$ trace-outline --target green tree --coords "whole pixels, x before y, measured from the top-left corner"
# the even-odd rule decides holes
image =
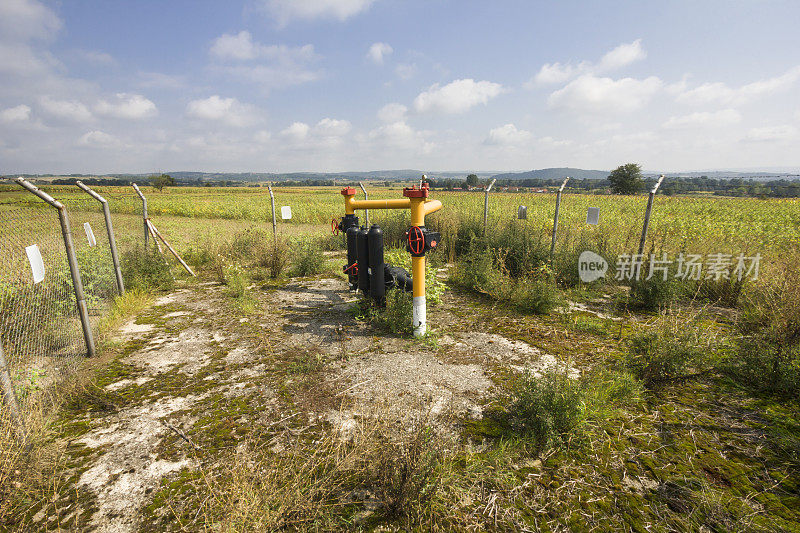
[[[640,190],[644,183],[642,177],[641,165],[633,163],[630,163],[620,166],[611,172],[608,178],[611,184],[611,189],[614,194],[634,194]]]
[[[176,181],[170,176],[163,173],[157,176],[151,176],[150,179],[152,186],[160,191],[162,191],[164,187],[169,186],[174,186]]]
[[[479,183],[479,179],[477,175],[475,174],[469,174],[466,178],[466,184],[471,187],[476,187]]]

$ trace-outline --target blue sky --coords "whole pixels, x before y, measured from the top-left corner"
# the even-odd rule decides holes
[[[609,169],[634,160],[648,169],[668,171],[747,168],[800,167],[800,2],[771,0],[643,1],[287,0],[133,2],[1,0],[0,17],[0,173],[141,172],[176,170],[227,171],[329,171],[413,168],[424,170],[519,170],[557,166]]]

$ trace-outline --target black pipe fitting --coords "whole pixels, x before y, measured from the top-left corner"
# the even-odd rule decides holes
[[[347,264],[343,267],[344,272],[348,274],[348,278],[350,286],[350,290],[356,290],[358,287],[358,267],[357,236],[359,231],[358,227],[351,226],[346,230],[347,254]]]
[[[384,251],[383,234],[378,224],[373,224],[368,233],[368,248],[369,278],[370,295],[375,301],[381,304],[385,301],[384,258]]]
[[[346,234],[348,229],[352,227],[358,228],[359,218],[353,214],[345,214],[342,218],[338,225],[338,228],[341,232]]]
[[[358,290],[365,296],[369,294],[369,257],[368,230],[362,226],[358,231],[356,240],[358,277]]]

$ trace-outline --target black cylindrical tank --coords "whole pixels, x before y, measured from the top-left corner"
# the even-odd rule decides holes
[[[380,303],[383,302],[385,295],[384,270],[384,253],[383,234],[378,224],[373,224],[368,233],[368,260],[370,268],[370,294],[375,301]]]
[[[358,279],[355,268],[350,268],[357,263],[357,236],[359,231],[358,227],[349,227],[346,232],[347,252],[347,263],[346,268],[348,268],[348,277],[350,285],[350,289],[354,290],[358,288]]]
[[[361,227],[358,231],[357,236],[357,252],[358,274],[358,290],[365,296],[369,294],[369,268],[368,235],[368,231],[365,227]]]

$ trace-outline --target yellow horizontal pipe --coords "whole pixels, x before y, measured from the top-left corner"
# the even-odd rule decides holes
[[[424,211],[425,215],[430,214],[442,208],[442,203],[438,200],[429,200],[424,205]]]
[[[370,200],[352,200],[350,203],[353,209],[407,209],[411,207],[411,202],[407,197],[402,199]]]

